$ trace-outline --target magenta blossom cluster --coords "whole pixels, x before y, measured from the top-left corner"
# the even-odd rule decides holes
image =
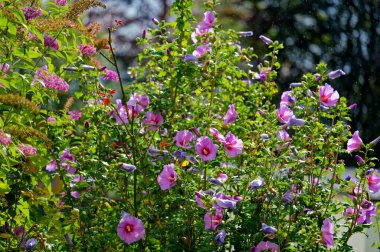
[[[81,112],[77,110],[71,110],[73,111],[69,111],[68,114],[70,115],[70,119],[76,121],[80,119],[83,115],[82,112]]]
[[[55,75],[49,72],[48,72],[46,67],[43,67],[43,68],[35,73],[33,84],[38,83],[42,86],[51,89],[53,89],[67,92],[69,89],[69,84],[64,80],[58,76]]]
[[[121,240],[123,240],[125,243],[130,244],[140,240],[144,237],[145,233],[145,230],[143,222],[139,219],[123,211],[122,213],[122,217],[117,227],[117,233]]]
[[[89,44],[81,44],[79,47],[80,52],[81,50],[82,55],[88,55],[95,54],[97,52],[96,49],[93,45]]]
[[[27,21],[28,20],[33,19],[33,18],[40,17],[42,14],[42,10],[40,8],[36,7],[30,7],[26,8],[22,8],[23,13]]]
[[[37,148],[34,147],[30,145],[20,144],[19,143],[18,147],[23,154],[23,155],[28,156],[37,156]]]
[[[0,144],[6,146],[10,144],[11,142],[11,136],[8,134],[4,133],[4,131],[2,130],[0,130]]]

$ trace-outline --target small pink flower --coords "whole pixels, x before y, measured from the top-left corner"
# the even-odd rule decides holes
[[[333,224],[329,218],[326,218],[323,222],[323,224],[321,228],[322,238],[322,243],[326,245],[328,249],[329,248],[333,248],[334,246],[334,228]]]
[[[257,246],[257,247],[253,249],[251,247],[251,251],[258,252],[264,251],[273,252],[280,252],[280,248],[277,244],[267,241],[261,241]]]
[[[215,159],[218,148],[218,145],[214,144],[213,143],[211,139],[206,136],[203,136],[199,138],[198,137],[197,142],[195,148],[197,154],[201,157],[203,161],[210,161]]]
[[[37,156],[37,148],[34,147],[30,145],[19,144],[18,146],[22,153],[26,156]]]
[[[359,135],[359,131],[355,131],[351,139],[348,140],[347,145],[347,151],[351,153],[352,152],[356,150],[359,150],[363,142]]]
[[[215,137],[217,141],[223,143],[225,141],[225,137],[216,129],[211,127],[210,129],[210,133]]]
[[[72,166],[72,164],[76,164],[77,162],[74,156],[70,153],[69,149],[66,148],[60,156],[61,161],[60,164],[62,168],[66,170],[69,174],[75,174],[76,170],[76,168]]]
[[[237,113],[234,106],[236,105],[232,104],[228,106],[230,107],[229,108],[226,114],[223,119],[224,119],[224,124],[226,124],[226,125],[235,121],[236,121],[237,117]]]
[[[367,175],[368,185],[369,190],[373,191],[375,193],[380,190],[380,176],[379,176],[373,172],[368,176]]]
[[[11,136],[8,134],[4,133],[4,131],[2,130],[0,130],[0,144],[6,146],[10,144],[11,142]]]
[[[174,186],[177,180],[176,175],[177,175],[174,169],[174,164],[170,164],[168,165],[164,165],[163,170],[159,175],[157,179],[158,182],[162,190],[166,190],[169,189]]]
[[[280,105],[280,107],[281,108],[277,109],[277,113],[278,117],[277,118],[280,123],[288,123],[291,118],[294,118],[294,115],[292,110],[285,105]]]
[[[217,212],[215,215],[211,212],[207,212],[204,217],[205,227],[206,230],[214,230],[221,224],[223,215],[221,214],[223,213]]]
[[[192,148],[192,147],[190,144],[191,141],[193,140],[194,136],[191,132],[187,130],[185,130],[177,132],[176,136],[174,137],[174,141],[177,146],[180,147],[187,149]]]
[[[240,154],[242,153],[243,145],[243,144],[242,140],[233,135],[231,132],[228,132],[226,136],[225,142],[223,143],[225,150],[230,157],[235,157]]]
[[[209,29],[213,27],[215,21],[214,12],[210,11],[208,11],[204,13],[204,16],[202,21],[198,23],[197,28],[200,29]]]
[[[105,70],[105,75],[103,76],[103,80],[108,80],[116,82],[120,81],[119,80],[119,78],[117,72],[111,70],[105,69],[104,72]]]
[[[96,48],[93,46],[89,44],[81,44],[79,47],[80,50],[83,55],[88,55],[97,53],[96,52]]]
[[[147,125],[149,130],[153,130],[153,131],[158,129],[159,127],[163,122],[163,118],[160,113],[161,112],[157,112],[155,115],[152,111],[148,111],[145,116],[146,118],[142,121],[142,125]]]
[[[326,85],[320,87],[319,92],[319,99],[322,104],[328,107],[332,107],[337,105],[336,104],[339,99],[339,95],[337,91],[333,91],[335,90],[328,84],[324,84]]]
[[[122,214],[122,218],[119,223],[117,229],[117,233],[118,235],[125,243],[130,244],[140,240],[144,237],[145,233],[145,230],[143,222],[139,219],[128,214],[124,212]]]

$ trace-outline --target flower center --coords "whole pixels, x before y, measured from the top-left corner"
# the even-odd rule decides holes
[[[206,148],[205,147],[202,151],[203,154],[207,156],[208,155],[210,154],[210,151]]]
[[[125,227],[125,231],[128,233],[133,232],[133,225],[127,224]]]

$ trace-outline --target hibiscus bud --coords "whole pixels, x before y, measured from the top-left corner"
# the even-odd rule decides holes
[[[160,23],[158,19],[154,18],[151,19],[154,24],[157,25]]]
[[[380,141],[380,136],[378,137],[369,143],[372,147],[373,146],[377,145]]]
[[[137,168],[133,165],[132,165],[124,163],[120,163],[119,166],[120,164],[121,169],[127,172],[131,172],[129,173],[135,172],[133,171]]]
[[[146,37],[146,30],[144,29],[142,33],[142,38],[145,39]]]
[[[344,75],[346,75],[346,74],[343,70],[339,69],[334,71],[333,71],[328,74],[328,77],[333,80],[334,79],[338,78]]]
[[[357,155],[355,155],[355,157],[356,161],[360,164],[363,164],[364,162],[364,161],[361,156]]]
[[[267,45],[269,45],[273,43],[273,41],[267,37],[263,35],[261,35],[260,34],[259,39]]]
[[[350,110],[352,110],[356,109],[357,105],[358,104],[354,103],[352,104],[348,107]]]
[[[251,31],[241,31],[243,32],[238,32],[239,36],[244,37],[248,37],[253,36],[253,32]]]
[[[303,84],[300,82],[298,83],[292,83],[290,84],[290,88],[293,88],[301,86]]]

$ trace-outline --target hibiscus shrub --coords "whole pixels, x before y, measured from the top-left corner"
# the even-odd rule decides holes
[[[144,30],[137,42],[143,49],[138,58],[138,66],[127,70],[118,66],[111,41],[112,33],[125,23],[119,20],[98,40],[100,24],[95,23],[86,28],[81,22],[79,15],[90,7],[104,6],[100,1],[80,0],[70,4],[63,0],[45,3],[42,7],[35,1],[17,1],[2,1],[0,22],[1,36],[0,119],[0,209],[0,246],[1,250],[82,251],[227,251],[324,251],[329,249],[353,251],[347,242],[354,233],[362,232],[371,225],[371,217],[376,214],[376,205],[370,201],[369,192],[380,191],[380,177],[374,167],[377,160],[370,155],[379,138],[368,144],[363,143],[357,130],[352,134],[348,123],[354,105],[348,106],[346,100],[333,87],[333,80],[346,74],[341,70],[329,71],[325,63],[318,64],[315,73],[305,74],[299,82],[291,83],[288,90],[279,95],[275,77],[280,67],[277,56],[283,45],[264,36],[255,37],[252,32],[225,31],[218,23],[215,1],[206,1],[203,20],[195,20],[191,12],[192,0],[175,0],[171,9],[177,21],[169,22],[152,18],[154,29]],[[247,36],[252,39],[259,39],[269,47],[264,55],[255,55],[253,48],[243,48],[240,41]],[[342,177],[345,170],[344,157],[356,159],[358,167],[352,176]],[[276,96],[282,96],[278,105]],[[118,85],[117,91],[109,87]]]

